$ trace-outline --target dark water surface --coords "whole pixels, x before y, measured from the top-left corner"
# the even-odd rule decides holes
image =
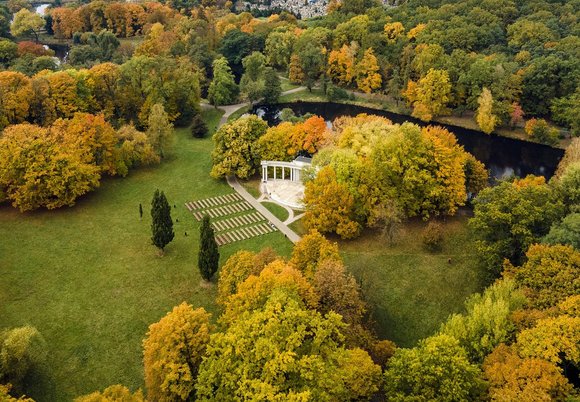
[[[479,160],[485,164],[493,178],[502,178],[514,175],[523,177],[529,174],[540,175],[549,178],[553,175],[564,152],[563,150],[540,144],[498,136],[493,134],[488,135],[481,132],[460,127],[437,123],[430,123],[445,127],[457,137],[459,143]],[[354,116],[361,113],[373,114],[385,117],[396,123],[402,123],[408,121],[424,127],[428,124],[409,116],[353,105],[324,102],[298,102],[272,105],[257,105],[251,112],[262,117],[271,125],[279,123],[279,112],[285,108],[290,108],[299,116],[309,113],[321,116],[329,122],[342,115]]]

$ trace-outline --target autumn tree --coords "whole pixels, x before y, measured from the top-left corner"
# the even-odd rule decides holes
[[[241,178],[247,178],[254,174],[256,167],[259,163],[258,156],[256,150],[256,141],[267,131],[267,123],[256,116],[253,115],[241,118],[231,123],[224,125],[214,134],[213,139],[215,146],[212,153],[213,167],[211,173],[212,177],[223,177],[229,175],[235,175]]]
[[[433,117],[447,113],[447,105],[451,99],[451,85],[447,71],[443,70],[430,69],[426,76],[422,78],[416,83],[412,81],[408,82],[407,88],[404,94],[413,108],[413,116],[419,118],[424,121],[430,121]]]
[[[80,155],[85,163],[96,165],[100,168],[102,173],[106,173],[114,176],[117,172],[119,162],[117,146],[117,137],[114,128],[106,121],[102,115],[93,115],[86,113],[76,113],[72,119],[59,119],[52,125],[51,130],[59,136],[62,136],[64,142],[68,144],[77,144],[77,149],[82,149],[85,151]]]
[[[340,183],[336,179],[336,174],[331,166],[327,166],[320,170],[315,179],[307,183],[305,189],[304,201],[306,208],[306,212],[304,218],[304,224],[306,228],[310,230],[315,229],[322,233],[336,233],[346,239],[355,237],[360,231],[360,226],[354,217],[354,200],[347,187]]]
[[[173,125],[170,123],[169,118],[162,104],[154,104],[151,108],[148,120],[147,131],[147,135],[151,144],[158,154],[162,157],[164,156],[164,152],[169,144],[171,140],[173,132]]]
[[[142,391],[138,389],[134,394],[126,387],[122,385],[113,385],[108,387],[101,392],[97,391],[80,397],[75,398],[74,402],[112,402],[116,401],[131,402],[145,402]]]
[[[492,401],[527,401],[554,400],[564,401],[572,390],[572,386],[562,374],[561,369],[554,364],[542,359],[534,358],[521,358],[512,348],[502,344],[495,348],[493,352],[486,357],[483,366],[484,378],[489,382],[489,394]]]
[[[160,162],[160,158],[150,142],[148,135],[137,130],[131,125],[124,125],[117,130],[116,137],[121,144],[118,150],[119,159],[119,163],[117,172],[121,175],[126,175],[129,169],[133,167],[156,165]]]
[[[33,11],[23,8],[14,14],[14,18],[11,25],[11,34],[18,37],[26,34],[30,34],[34,35],[36,42],[38,42],[38,34],[41,28],[44,27],[45,23],[44,19],[40,15]]]
[[[552,224],[561,218],[564,212],[564,206],[553,189],[547,185],[542,177],[529,176],[524,179],[517,179],[513,182],[505,181],[494,187],[482,190],[474,201],[474,217],[470,219],[469,225],[476,240],[475,247],[484,265],[489,271],[492,276],[497,276],[501,271],[503,260],[507,259],[514,264],[521,264],[526,251],[530,245],[537,242],[548,233]]]
[[[273,250],[266,248],[258,254],[244,250],[239,251],[231,256],[221,268],[219,272],[217,303],[224,306],[228,298],[232,295],[237,292],[238,285],[243,282],[251,275],[258,275],[264,267],[278,258]]]
[[[38,369],[40,365],[44,364],[47,356],[47,350],[46,343],[43,337],[36,328],[29,326],[22,327],[4,330],[0,333],[0,381],[9,383],[21,392],[24,378],[34,369]]]
[[[292,54],[289,65],[289,79],[291,83],[296,84],[300,84],[304,82],[305,78],[305,74],[301,66],[300,59],[297,54]]]
[[[356,80],[358,89],[366,93],[370,93],[375,90],[381,87],[382,82],[382,78],[379,72],[380,68],[376,57],[372,48],[368,48],[365,52],[361,60],[356,64]]]
[[[159,401],[185,401],[195,396],[194,390],[200,365],[210,339],[210,333],[213,328],[210,322],[210,315],[202,308],[195,309],[190,305],[184,302],[176,307],[158,322],[150,325],[147,335],[143,342],[143,356],[146,386],[148,399]]]
[[[516,349],[522,358],[532,358],[543,359],[551,363],[565,366],[569,364],[574,366],[576,370],[580,369],[580,316],[576,315],[561,314],[557,316],[538,320],[536,324],[533,328],[523,330],[517,336]]]
[[[493,100],[491,92],[487,88],[483,88],[482,92],[478,100],[479,107],[477,111],[476,118],[477,123],[481,130],[487,134],[490,134],[494,129],[498,121],[497,117],[493,113],[492,108],[493,104]]]
[[[256,151],[260,157],[261,160],[282,161],[290,161],[294,158],[295,154],[289,153],[290,144],[289,143],[289,138],[294,128],[293,124],[289,122],[284,122],[276,126],[268,128],[265,134],[258,139],[256,146]]]
[[[256,275],[251,275],[245,280],[237,285],[236,293],[228,297],[224,304],[224,312],[220,318],[220,322],[226,324],[230,324],[236,320],[241,314],[247,311],[252,311],[263,307],[270,295],[277,289],[284,289],[297,295],[303,304],[309,308],[316,308],[318,301],[318,296],[312,286],[301,272],[294,267],[281,260],[276,260],[267,265]]]
[[[240,90],[234,80],[234,76],[230,68],[226,59],[223,57],[215,60],[213,64],[213,79],[208,90],[208,101],[215,106],[226,105],[234,103]]]
[[[525,126],[525,131],[527,135],[533,138],[542,143],[550,145],[554,145],[558,143],[558,137],[559,133],[557,129],[549,126],[547,122],[543,119],[535,119],[535,118],[528,121]]]
[[[466,352],[453,337],[446,335],[439,335],[420,341],[418,346],[412,349],[398,349],[389,361],[384,374],[385,395],[388,401],[413,401],[417,400],[460,401],[476,400],[482,390],[479,367],[469,362]]]
[[[513,275],[515,282],[525,290],[530,308],[546,309],[555,306],[567,297],[580,293],[580,251],[576,250],[569,246],[559,245],[547,245],[535,244],[528,249],[526,255],[526,261],[519,267],[508,266],[507,273]]]
[[[324,317],[315,311],[306,309],[294,293],[279,288],[271,294],[262,308],[245,312],[223,332],[212,335],[206,356],[201,365],[196,387],[198,400],[205,401],[236,398],[249,400],[264,398],[266,394],[271,400],[324,400],[345,401],[368,398],[377,391],[380,379],[380,367],[373,364],[367,353],[359,349],[344,349],[340,332],[343,327],[340,316],[331,312]]]
[[[30,79],[20,72],[0,71],[0,130],[10,124],[17,124],[25,121],[29,113],[30,104],[29,103],[33,94]]]
[[[323,235],[314,229],[301,238],[294,246],[290,263],[309,277],[313,275],[319,265],[326,260],[341,260],[339,253],[337,244],[329,241]]]
[[[173,226],[173,222],[170,214],[171,210],[170,206],[163,192],[156,190],[153,197],[151,210],[152,222],[151,226],[152,232],[152,242],[160,251],[162,254],[166,245],[172,241],[174,237]]]
[[[334,82],[343,85],[348,85],[352,82],[356,75],[355,67],[356,63],[356,57],[358,49],[358,45],[354,43],[350,45],[344,44],[340,50],[332,50],[328,57],[328,68],[327,73]]]
[[[288,154],[295,155],[303,151],[312,154],[316,153],[324,145],[328,138],[328,132],[325,120],[319,116],[312,116],[304,121],[295,124],[289,134],[289,140]]]
[[[204,215],[200,229],[200,243],[198,255],[198,267],[202,277],[206,281],[210,281],[214,274],[217,272],[219,264],[219,256],[218,246],[216,242],[213,228],[212,228],[209,215]]]
[[[11,201],[13,206],[19,208],[22,212],[43,207],[50,209],[73,205],[78,197],[98,187],[101,168],[91,163],[87,163],[83,156],[87,151],[80,143],[63,143],[58,136],[47,129],[27,124],[12,125],[5,129],[0,140],[0,199]]]
[[[113,63],[102,63],[94,66],[88,71],[93,84],[92,91],[99,110],[108,118],[115,117],[118,113],[117,109],[118,105],[117,98],[119,95],[118,82],[120,78],[120,70],[119,66]]]

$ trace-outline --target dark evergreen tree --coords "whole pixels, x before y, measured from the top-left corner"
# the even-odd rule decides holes
[[[193,118],[192,121],[191,132],[194,138],[204,138],[208,133],[208,128],[204,121],[203,120],[200,114],[196,114]]]
[[[273,68],[267,68],[264,74],[264,102],[267,104],[272,104],[277,103],[282,91],[281,90],[281,83],[277,73]]]
[[[156,190],[152,201],[151,215],[152,217],[152,243],[163,252],[165,246],[172,241],[174,237],[173,224],[170,213],[170,206],[163,192]]]
[[[211,225],[209,216],[205,215],[203,218],[200,230],[200,247],[198,257],[198,266],[202,277],[207,281],[211,280],[218,268],[219,260],[219,255],[218,246],[215,239],[214,231]]]

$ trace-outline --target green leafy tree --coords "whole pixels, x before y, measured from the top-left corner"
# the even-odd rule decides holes
[[[170,206],[164,193],[156,189],[152,202],[151,214],[152,218],[152,223],[151,227],[152,231],[152,243],[163,253],[164,248],[174,239],[173,222],[170,213],[171,211]]]
[[[149,400],[162,401],[182,401],[191,400],[195,394],[194,389],[199,368],[207,347],[212,329],[210,322],[210,315],[203,308],[193,309],[191,305],[184,302],[176,307],[158,322],[150,325],[147,335],[143,342],[145,381]]]
[[[214,134],[213,139],[215,145],[212,155],[213,167],[211,173],[212,176],[217,178],[232,175],[246,179],[252,176],[255,172],[260,161],[257,149],[257,141],[266,131],[268,127],[266,122],[254,115],[250,115],[239,119],[223,126]]]
[[[217,272],[219,264],[219,256],[218,246],[215,239],[214,231],[211,225],[210,218],[208,215],[204,215],[200,229],[200,246],[198,256],[198,265],[202,278],[207,281],[210,281],[214,274]]]
[[[273,104],[277,103],[280,96],[282,92],[280,79],[277,73],[273,68],[267,67],[264,73],[264,86],[263,99],[266,104]]]
[[[474,217],[470,219],[469,225],[476,240],[475,247],[484,265],[492,276],[498,276],[501,271],[504,258],[515,264],[522,264],[525,253],[530,245],[537,242],[548,233],[552,224],[560,219],[564,213],[564,206],[555,191],[547,185],[542,177],[529,176],[524,179],[519,179],[512,182],[505,181],[494,187],[482,190],[474,201]]]
[[[261,309],[245,312],[223,332],[212,335],[206,357],[201,364],[196,386],[198,401],[235,400],[334,401],[349,401],[355,399],[367,399],[379,389],[380,367],[374,364],[366,352],[359,349],[346,349],[343,345],[343,338],[340,332],[344,326],[339,315],[331,312],[324,317],[312,310],[305,309],[296,294],[283,289],[276,289]]]
[[[208,90],[208,101],[215,106],[226,105],[234,103],[238,95],[239,91],[238,85],[234,82],[234,76],[230,68],[226,59],[223,57],[215,60],[213,64],[213,79]]]
[[[477,365],[470,363],[467,354],[456,339],[447,335],[438,335],[421,341],[418,346],[412,349],[398,349],[388,363],[384,376],[385,377],[384,388],[387,401],[440,401],[445,402],[477,400],[482,390],[480,371]]]
[[[15,36],[20,36],[28,34],[33,34],[37,43],[39,31],[45,26],[45,21],[40,15],[33,11],[23,8],[18,11],[14,16],[13,21],[11,25],[11,34]]]
[[[258,101],[263,97],[265,85],[264,77],[266,60],[263,54],[259,52],[254,52],[243,59],[244,72],[240,81],[240,92],[249,99],[251,103]]]
[[[573,213],[568,215],[560,222],[554,224],[551,228],[549,233],[543,238],[542,242],[547,244],[556,245],[556,244],[569,245],[573,247],[577,250],[580,250],[580,213]]]
[[[203,138],[208,135],[209,131],[207,126],[202,117],[201,114],[196,114],[193,118],[191,126],[191,132],[193,137],[198,138]]]
[[[510,319],[510,314],[523,306],[525,298],[522,292],[517,289],[516,283],[512,280],[504,280],[494,284],[485,290],[484,294],[477,294],[470,297],[465,304],[467,310],[466,314],[453,314],[441,328],[441,333],[454,337],[467,352],[470,361],[480,364],[483,360],[497,345],[511,341],[515,333],[516,328]]]

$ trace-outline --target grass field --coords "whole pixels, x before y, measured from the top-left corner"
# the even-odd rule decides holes
[[[477,266],[467,231],[465,217],[456,217],[444,223],[445,239],[443,250],[439,253],[428,253],[422,248],[421,235],[426,223],[419,221],[406,223],[395,243],[391,247],[376,233],[367,231],[357,240],[339,243],[342,254],[349,269],[355,276],[361,285],[365,297],[371,308],[373,320],[380,337],[393,340],[400,346],[413,346],[417,341],[434,333],[450,314],[463,311],[464,300],[471,294],[482,290],[485,284],[482,272]]]
[[[283,207],[275,203],[271,202],[263,202],[262,204],[275,216],[283,222],[287,219],[288,219],[289,214],[287,210]]]
[[[231,192],[227,183],[209,178],[211,139],[194,140],[187,129],[179,129],[167,158],[160,166],[132,171],[128,177],[106,179],[98,190],[82,198],[71,208],[22,214],[8,206],[0,207],[0,270],[0,329],[28,324],[37,327],[47,340],[49,361],[42,373],[30,379],[27,393],[37,401],[63,401],[119,382],[133,389],[143,386],[141,343],[150,324],[157,321],[174,306],[185,301],[216,314],[215,287],[201,287],[197,268],[198,224],[184,207],[184,202]],[[152,195],[156,188],[164,190],[172,206],[176,205],[172,212],[175,223],[175,240],[167,246],[165,256],[159,257],[154,247],[150,245],[150,221],[149,208]],[[277,232],[220,248],[222,263],[234,252],[241,248],[259,250],[266,243],[285,256],[289,254],[292,244]],[[222,113],[207,109],[204,113],[209,126],[214,128]],[[144,206],[144,217],[140,221],[138,212],[139,202]]]

